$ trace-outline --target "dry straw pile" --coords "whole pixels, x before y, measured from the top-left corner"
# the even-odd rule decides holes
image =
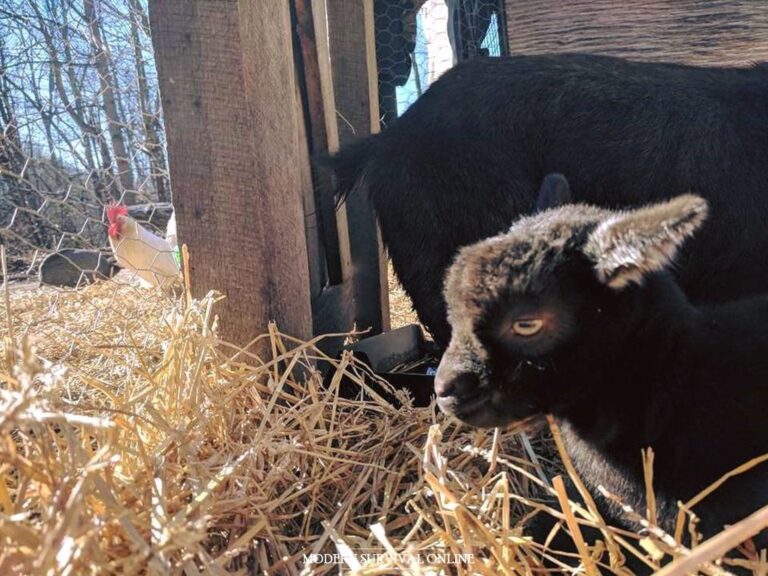
[[[680,535],[666,535],[651,527],[643,537],[606,528],[591,506],[568,503],[561,479],[548,480],[555,466],[536,457],[527,437],[513,432],[476,431],[447,422],[432,409],[393,408],[366,388],[371,376],[347,357],[338,362],[333,384],[326,389],[312,366],[323,356],[311,342],[298,342],[272,328],[264,335],[272,354],[261,360],[216,339],[214,295],[200,301],[175,300],[113,280],[76,291],[58,291],[34,288],[6,290],[0,316],[3,351],[0,369],[0,574],[320,574],[352,571],[359,574],[421,573],[482,574],[530,574],[542,568],[542,548],[523,538],[521,522],[538,510],[554,515],[577,543],[579,571],[594,574],[617,564],[623,556],[636,555],[655,568],[675,557],[667,573],[681,574],[699,563],[708,575],[725,572],[715,559],[765,521],[766,513],[722,534],[726,542],[709,542],[690,550],[679,544]],[[360,384],[361,398],[353,401],[338,397],[338,384],[343,373]],[[589,523],[603,530],[597,544],[582,533]],[[550,562],[567,570],[565,556],[546,552]]]

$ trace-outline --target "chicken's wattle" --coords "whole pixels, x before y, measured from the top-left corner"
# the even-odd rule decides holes
[[[116,202],[111,202],[107,208],[107,217],[109,224],[108,233],[109,238],[120,239],[122,224],[120,216],[127,216],[128,212],[127,208],[123,205]]]
[[[108,230],[109,242],[117,262],[123,268],[132,270],[145,286],[159,286],[167,290],[177,286],[180,280],[180,267],[175,257],[176,250],[167,240],[156,235],[143,227],[129,215],[126,206],[114,203],[107,208]]]

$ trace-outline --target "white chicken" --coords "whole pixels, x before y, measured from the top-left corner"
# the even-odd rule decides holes
[[[107,213],[109,224],[108,233],[109,241],[117,263],[122,267],[134,271],[145,286],[158,286],[169,292],[180,283],[180,270],[176,248],[167,240],[159,237],[147,230],[128,214],[127,208],[122,204],[113,203],[108,206]]]

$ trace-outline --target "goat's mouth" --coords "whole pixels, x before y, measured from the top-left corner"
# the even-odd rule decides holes
[[[505,427],[512,424],[525,426],[527,422],[531,422],[539,418],[542,414],[530,404],[521,404],[516,406],[492,391],[483,391],[469,398],[460,398],[453,396],[442,397],[437,399],[438,405],[443,412],[455,417],[469,425],[482,428]]]

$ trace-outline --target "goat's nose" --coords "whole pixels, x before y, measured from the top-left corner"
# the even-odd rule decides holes
[[[438,398],[443,398],[453,396],[460,399],[475,396],[479,387],[479,379],[474,373],[466,372],[444,376],[438,372],[435,379],[435,392]]]

